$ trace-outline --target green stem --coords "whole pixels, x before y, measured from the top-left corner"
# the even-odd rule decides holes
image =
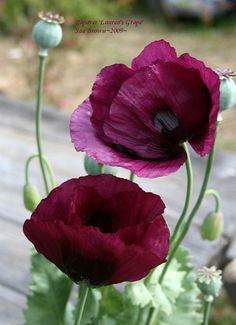
[[[184,221],[186,215],[188,211],[192,195],[193,183],[193,175],[191,159],[189,151],[186,143],[183,144],[185,145],[183,145],[187,155],[186,165],[187,179],[187,189],[184,207],[181,215],[178,221],[173,233],[171,237],[171,243],[172,245],[175,241],[181,227]]]
[[[146,325],[151,325],[156,317],[157,317],[158,311],[153,307],[152,306],[149,312],[148,319],[147,317]]]
[[[209,318],[211,309],[211,305],[212,303],[208,301],[205,301],[204,304],[204,312],[203,325],[208,325],[209,321]]]
[[[133,182],[134,180],[134,176],[135,176],[133,172],[131,172],[130,175],[129,180]]]
[[[200,207],[206,192],[213,164],[214,157],[215,151],[216,143],[214,143],[208,158],[206,169],[202,186],[197,200],[185,224],[183,225],[181,234],[179,236],[173,246],[170,253],[168,260],[165,265],[164,267],[161,275],[159,281],[160,285],[163,281],[164,277],[173,258],[174,257],[177,250],[180,245],[185,237],[189,229],[195,215]]]
[[[44,156],[43,155],[43,160],[45,167],[46,165],[47,173],[49,176],[51,186],[51,190],[52,189],[56,187],[56,182],[54,174],[50,163],[46,157]]]
[[[81,282],[80,286],[79,303],[79,307],[77,311],[75,316],[75,320],[74,325],[80,325],[82,319],[83,313],[87,298],[89,290],[89,288],[85,283]]]
[[[100,174],[103,174],[104,173],[104,169],[105,165],[103,164],[99,164],[100,168]]]
[[[49,187],[46,175],[46,172],[45,167],[43,162],[43,158],[41,140],[41,114],[42,116],[41,109],[41,103],[43,91],[43,85],[45,66],[45,57],[43,56],[39,56],[39,67],[38,88],[37,94],[36,113],[35,119],[36,123],[36,138],[38,153],[39,161],[42,174],[45,187],[46,194],[50,193],[49,192]]]
[[[215,200],[215,212],[217,212],[218,213],[221,209],[221,199],[220,195],[216,190],[212,189],[208,189],[205,193],[205,196],[213,196]]]
[[[38,157],[38,154],[34,154],[30,156],[27,160],[25,164],[25,184],[29,184],[29,166],[31,162],[33,159]]]
[[[53,171],[49,162],[45,156],[42,156],[43,161],[44,165],[45,166],[47,170],[47,174],[48,174],[50,179],[51,189],[55,188],[56,186],[56,182]],[[28,184],[29,184],[29,168],[30,164],[34,158],[39,158],[39,155],[37,154],[32,154],[27,160],[25,166],[25,183]]]

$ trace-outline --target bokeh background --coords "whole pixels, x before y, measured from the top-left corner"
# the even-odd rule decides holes
[[[64,35],[62,43],[59,47],[51,51],[47,61],[47,67],[44,91],[44,102],[58,110],[71,111],[89,95],[96,75],[103,66],[115,63],[125,63],[129,65],[132,59],[142,50],[145,45],[154,40],[163,38],[170,42],[177,50],[179,54],[187,52],[203,61],[212,68],[236,68],[236,0],[167,0],[163,1],[153,0],[85,0],[76,1],[58,0],[39,1],[35,0],[0,0],[0,95],[5,95],[15,99],[31,101],[35,100],[38,63],[36,57],[37,50],[31,38],[32,27],[37,19],[37,14],[40,10],[57,12],[65,17],[65,22],[63,26]],[[139,27],[129,26],[127,32],[98,34],[90,33],[75,33],[78,19],[83,20],[102,20],[136,19],[144,21]],[[228,298],[224,290],[215,304],[211,321],[211,325],[236,325],[236,313],[232,303]],[[236,109],[224,112],[224,123],[222,123],[218,146],[226,150],[236,151]],[[104,28],[98,24],[96,28]]]

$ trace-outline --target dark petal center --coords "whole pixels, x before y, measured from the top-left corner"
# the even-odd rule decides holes
[[[99,230],[103,233],[114,233],[115,231],[113,224],[112,216],[110,215],[109,211],[105,211],[104,209],[99,209],[95,211],[92,215],[86,216],[82,222],[83,225],[95,227],[99,228]]]
[[[162,110],[164,111],[161,111],[155,116],[154,121],[155,126],[157,130],[161,133],[165,134],[169,134],[173,131],[179,127],[179,123],[177,118],[171,111],[167,110]]]

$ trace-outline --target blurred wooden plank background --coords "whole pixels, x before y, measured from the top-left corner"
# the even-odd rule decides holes
[[[22,312],[25,302],[25,296],[30,278],[29,274],[30,264],[29,260],[31,246],[22,233],[22,225],[25,219],[29,217],[29,213],[24,209],[22,201],[22,189],[24,182],[24,164],[29,155],[35,153],[34,126],[34,104],[15,101],[0,95],[0,238],[0,325],[16,325],[22,323]],[[217,152],[216,159],[210,185],[219,191],[223,199],[223,210],[225,217],[226,225],[223,238],[213,243],[204,242],[200,239],[199,228],[203,218],[213,207],[213,202],[211,198],[206,199],[195,220],[194,225],[185,241],[185,246],[192,248],[195,266],[207,264],[218,259],[234,236],[236,231],[235,198],[236,176],[236,155],[231,153]],[[47,107],[43,114],[43,142],[44,152],[52,163],[58,183],[70,178],[85,175],[83,164],[83,154],[75,151],[70,141],[69,130],[69,115]],[[167,206],[166,217],[171,228],[175,224],[183,206],[186,183],[184,167],[180,171],[168,177],[150,180],[149,179],[135,178],[136,182],[147,191],[155,192],[162,196]],[[201,183],[206,159],[201,159],[193,154],[193,158],[195,181],[194,194],[195,198]],[[40,181],[40,175],[37,163],[31,167],[31,181],[42,189],[42,185]],[[129,171],[120,169],[118,176],[128,177]],[[236,253],[231,248],[231,255]]]

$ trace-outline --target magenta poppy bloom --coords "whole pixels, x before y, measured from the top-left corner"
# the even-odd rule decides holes
[[[138,185],[127,180],[108,175],[100,175],[98,176],[88,176],[69,180],[52,191],[46,199],[42,200],[29,220],[25,221],[23,229],[26,236],[34,245],[37,251],[42,254],[77,283],[81,280],[86,280],[93,286],[105,285],[127,281],[135,281],[147,275],[151,269],[166,261],[169,241],[169,230],[162,216],[165,206],[160,197],[151,193],[144,192]]]
[[[185,53],[178,57],[174,48],[162,39],[150,44],[133,60],[131,68],[121,64],[116,64],[106,67],[99,73],[93,86],[91,95],[76,109],[71,118],[70,128],[72,141],[77,151],[83,151],[101,163],[114,166],[120,166],[130,170],[139,176],[152,178],[167,175],[178,170],[186,160],[186,155],[182,145],[187,140],[194,150],[201,156],[208,154],[214,142],[214,137],[219,106],[219,76],[202,62]]]

